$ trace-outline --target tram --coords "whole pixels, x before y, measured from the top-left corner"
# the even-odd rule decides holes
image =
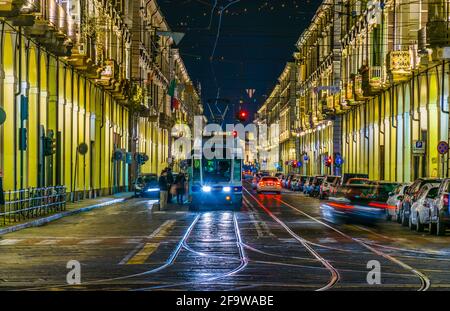
[[[218,208],[236,210],[240,210],[242,206],[242,170],[243,154],[242,141],[238,138],[236,132],[231,133],[226,133],[216,134],[215,144],[211,145],[207,145],[212,136],[202,137],[201,146],[197,145],[197,152],[192,152],[192,158],[189,162],[189,186],[190,210],[211,209]]]

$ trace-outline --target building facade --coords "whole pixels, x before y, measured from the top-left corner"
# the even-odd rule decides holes
[[[372,1],[352,0],[337,1],[324,0],[314,16],[310,25],[300,36],[294,56],[297,64],[296,119],[293,134],[298,137],[299,152],[302,163],[301,172],[308,175],[325,174],[364,173],[373,179],[408,182],[422,176],[439,177],[449,176],[448,154],[441,155],[438,151],[438,143],[449,141],[449,114],[448,109],[450,44],[449,39],[449,7],[447,1],[376,0]],[[332,160],[331,168],[324,164],[330,156]]]
[[[172,49],[173,41],[169,36],[157,35],[156,30],[169,30],[156,1],[130,0],[95,0],[91,1],[75,0],[8,0],[0,2],[0,106],[7,116],[0,128],[0,165],[4,190],[13,190],[60,185],[65,185],[68,192],[78,199],[128,190],[138,172],[159,172],[170,160],[170,129],[175,120],[175,114],[168,91],[171,80],[176,79],[172,65],[174,59]],[[142,167],[136,163],[135,155],[140,152],[146,153],[150,158]],[[195,104],[201,105],[198,99]]]

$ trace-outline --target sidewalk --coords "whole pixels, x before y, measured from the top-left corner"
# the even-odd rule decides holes
[[[131,198],[134,196],[134,192],[121,192],[123,193],[118,193],[111,196],[100,197],[93,199],[88,199],[73,203],[70,202],[66,203],[66,209],[65,211],[37,218],[25,220],[10,226],[0,227],[0,237],[5,234],[16,231],[31,227],[41,226],[50,222],[69,216],[84,212],[90,211],[94,209],[103,207],[122,202]]]

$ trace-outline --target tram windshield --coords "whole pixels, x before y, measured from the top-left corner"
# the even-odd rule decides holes
[[[232,160],[228,159],[209,159],[203,158],[202,163],[203,182],[209,183],[224,182],[230,182],[232,174]]]

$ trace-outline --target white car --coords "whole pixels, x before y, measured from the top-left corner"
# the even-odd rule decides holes
[[[398,205],[401,201],[405,192],[408,188],[410,184],[403,184],[399,186],[398,186],[395,191],[389,194],[389,197],[387,201],[387,204],[391,206],[395,206],[395,209],[388,209],[388,220],[392,219],[392,217],[397,215],[398,213],[398,209],[399,209]]]
[[[417,196],[417,200],[412,204],[411,209],[409,220],[409,228],[412,230],[416,230],[420,232],[424,231],[424,226],[429,225],[430,217],[430,209],[432,201],[437,197],[438,192],[439,188],[439,184],[435,183],[430,183],[422,186]]]
[[[281,183],[279,179],[275,177],[266,176],[261,178],[257,185],[257,193],[266,192],[275,192],[280,195],[282,188]]]

